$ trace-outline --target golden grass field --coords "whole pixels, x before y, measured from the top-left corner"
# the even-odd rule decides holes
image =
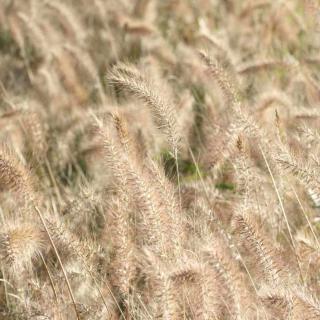
[[[320,1],[314,0],[0,0],[0,319],[71,320],[76,319],[145,320],[152,319],[247,320],[262,319],[315,320],[320,318]]]

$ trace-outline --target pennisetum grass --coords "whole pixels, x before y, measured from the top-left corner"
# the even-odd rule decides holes
[[[0,319],[151,320],[192,320],[280,320],[320,319],[318,270],[320,266],[319,237],[319,110],[320,97],[317,16],[319,9],[314,1],[160,1],[144,0],[92,1],[39,1],[0,1]],[[208,46],[210,53],[201,49],[202,44]]]

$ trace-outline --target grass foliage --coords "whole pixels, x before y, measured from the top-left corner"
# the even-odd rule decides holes
[[[320,319],[320,135],[319,24],[320,4],[315,0],[116,0],[18,0],[0,0],[0,319],[109,320],[187,319],[208,320],[310,320]]]

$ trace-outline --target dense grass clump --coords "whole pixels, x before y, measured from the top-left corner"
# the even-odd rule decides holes
[[[320,159],[320,140],[319,21],[320,5],[317,1],[171,0],[91,0],[11,1],[1,0],[0,8],[0,319],[111,320],[147,319],[252,320],[282,320],[320,319]]]

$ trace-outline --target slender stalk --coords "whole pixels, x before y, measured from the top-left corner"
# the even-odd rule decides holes
[[[72,302],[74,309],[76,314],[77,320],[80,320],[80,317],[77,309],[75,300],[71,286],[71,285],[68,278],[60,256],[52,238],[47,227],[45,222],[39,209],[35,206],[35,209],[47,234],[51,245],[54,251],[57,258],[65,279],[67,286]]]
[[[61,194],[58,186],[52,171],[51,166],[46,156],[45,161],[46,167],[48,171],[49,175],[50,178],[52,183],[57,197],[60,204],[61,205],[63,203]]]
[[[300,262],[298,256],[296,252],[296,248],[292,234],[288,219],[284,207],[278,188],[275,181],[274,176],[271,170],[269,163],[261,146],[259,144],[259,148],[267,167],[270,176],[272,181],[273,186],[275,190],[280,206],[282,212],[284,217],[289,234],[295,258],[296,258],[297,264],[299,268],[300,278],[303,283],[304,283],[304,279],[303,279],[301,267]]]
[[[181,190],[180,175],[179,171],[178,156],[178,152],[177,148],[175,148],[174,155],[176,167],[177,172],[178,188],[179,199],[180,213],[182,209],[182,205]]]
[[[41,252],[40,251],[40,256],[45,268],[47,274],[49,278],[50,284],[52,288],[54,295],[55,299],[59,314],[59,317],[61,320],[61,316],[59,308],[58,296],[55,287],[54,282],[46,262]]]

